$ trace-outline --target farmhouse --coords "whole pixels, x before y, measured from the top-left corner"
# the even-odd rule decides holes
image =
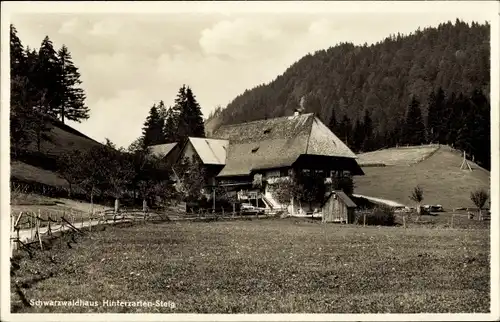
[[[269,185],[279,178],[288,177],[293,171],[314,172],[324,177],[326,182],[333,177],[364,175],[356,160],[356,155],[312,113],[296,115],[222,126],[213,133],[211,138],[189,138],[181,144],[177,143],[164,144],[152,147],[152,151],[163,157],[172,165],[187,157],[198,157],[209,174],[211,183],[226,187],[230,191],[239,192],[239,197],[244,197],[245,192],[256,192],[265,205],[274,208],[283,206],[273,198]],[[257,177],[261,184],[260,189],[255,189],[253,183]]]

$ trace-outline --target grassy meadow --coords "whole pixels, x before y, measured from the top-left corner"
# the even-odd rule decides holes
[[[123,313],[127,312],[198,313],[347,313],[490,312],[489,230],[485,228],[471,229],[441,229],[411,226],[407,229],[400,227],[363,227],[351,225],[325,224],[306,219],[287,218],[259,220],[204,222],[179,222],[101,227],[84,236],[70,235],[47,244],[47,250],[35,252],[31,260],[25,251],[18,253],[15,258],[16,268],[12,280],[18,282],[27,300],[69,300],[96,301],[111,300],[134,301],[173,301],[176,307],[108,307],[100,305],[96,307],[26,307],[21,304],[20,297],[12,291],[12,312],[104,312]]]
[[[462,207],[476,207],[470,199],[470,194],[474,189],[482,188],[489,192],[490,186],[490,173],[469,161],[473,171],[460,170],[463,157],[451,148],[443,146],[434,151],[425,147],[412,149],[404,148],[383,150],[359,155],[361,164],[375,161],[389,164],[384,167],[362,167],[365,176],[354,176],[355,192],[362,195],[387,199],[407,205],[414,205],[409,197],[415,186],[420,185],[424,191],[424,197],[423,204],[441,204],[447,211]]]

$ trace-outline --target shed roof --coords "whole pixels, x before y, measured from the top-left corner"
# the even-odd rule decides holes
[[[297,160],[299,156],[305,154],[338,157],[357,158],[354,153],[312,113],[283,117],[238,124],[222,126],[214,132],[214,137],[231,141],[226,160],[226,165],[220,173],[218,177],[248,175],[255,170],[290,166]]]
[[[346,193],[340,190],[334,190],[330,195],[330,196],[334,194],[348,207],[351,208],[355,208],[358,206],[345,194]]]
[[[189,137],[189,141],[201,159],[204,164],[219,165],[224,165],[226,162],[227,149],[229,144],[228,140]]]

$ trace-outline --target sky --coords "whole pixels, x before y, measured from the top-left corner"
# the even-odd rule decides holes
[[[287,10],[294,5],[283,6],[284,2],[279,2],[280,10],[275,7],[253,4],[254,10],[233,10],[204,4],[204,10],[197,10],[196,2],[178,12],[170,7],[166,10],[150,7],[145,2],[135,14],[125,10],[118,4],[101,11],[95,5],[92,10],[84,10],[80,7],[67,5],[65,10],[30,10],[10,14],[10,22],[15,25],[23,45],[38,49],[43,38],[48,35],[57,49],[66,44],[81,74],[82,86],[87,96],[86,103],[90,110],[90,118],[80,123],[67,123],[90,137],[101,142],[108,138],[117,145],[125,147],[141,135],[142,126],[152,105],[163,100],[167,106],[172,105],[178,90],[184,84],[191,86],[206,118],[217,105],[224,107],[238,95],[257,85],[270,82],[303,56],[320,49],[326,49],[341,42],[351,42],[355,44],[373,43],[399,32],[405,34],[457,18],[467,21],[489,21],[492,13],[480,8],[478,3],[463,2],[438,6],[412,2],[395,13],[391,4],[378,4],[376,11],[367,11],[369,3],[345,12],[340,4],[308,5],[305,9]]]

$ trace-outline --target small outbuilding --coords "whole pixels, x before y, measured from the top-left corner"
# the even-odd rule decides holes
[[[330,222],[353,223],[354,221],[354,211],[357,206],[343,191],[339,191],[335,190],[330,193],[327,197],[325,202],[322,207],[322,222]]]

